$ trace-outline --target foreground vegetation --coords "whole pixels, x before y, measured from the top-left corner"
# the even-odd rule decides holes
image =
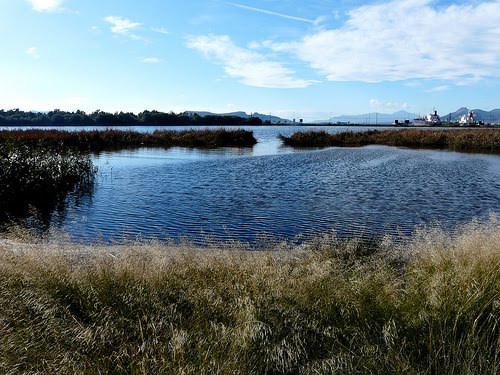
[[[437,228],[417,231],[413,237],[398,243],[388,238],[368,245],[356,240],[343,241],[330,234],[303,245],[277,244],[264,251],[246,251],[243,243],[196,249],[186,244],[135,243],[119,246],[78,245],[67,242],[31,238],[18,229],[0,242],[0,373],[106,373],[129,374],[135,373],[196,374],[220,373],[269,374],[323,374],[327,373],[358,374],[388,373],[421,374],[498,374],[500,357],[500,222],[493,216],[487,223],[474,222],[448,234]]]
[[[459,151],[475,151],[500,152],[500,129],[464,129],[442,130],[418,129],[405,129],[401,130],[378,130],[359,132],[344,132],[335,134],[331,134],[324,131],[313,131],[297,132],[289,137],[280,135],[280,139],[287,145],[295,147],[318,147],[341,146],[362,146],[372,144],[376,144],[408,147],[448,149]]]
[[[257,144],[252,132],[241,129],[233,130],[220,129],[186,130],[181,131],[169,130],[157,130],[152,133],[144,133],[135,131],[113,130],[109,129],[88,131],[77,131],[29,129],[30,130],[6,130],[0,131],[0,143],[38,147],[59,147],[88,151],[99,151],[107,149],[115,149],[133,147],[171,147],[175,146],[182,147],[212,148],[219,147],[248,147]]]
[[[6,220],[11,215],[17,216],[27,214],[31,206],[36,207],[41,211],[46,211],[41,207],[52,208],[59,201],[64,199],[68,192],[85,189],[92,185],[95,170],[89,156],[74,151],[52,148],[29,147],[25,145],[14,145],[0,142],[0,223]]]

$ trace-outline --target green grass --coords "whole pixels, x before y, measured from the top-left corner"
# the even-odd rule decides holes
[[[372,144],[376,144],[409,147],[447,149],[459,151],[478,151],[500,153],[500,129],[464,129],[442,130],[402,129],[404,130],[379,130],[356,132],[351,131],[333,134],[328,133],[325,131],[311,131],[297,132],[289,137],[279,135],[285,145],[296,147],[318,147],[341,146],[362,146]]]
[[[33,238],[16,229],[0,243],[0,373],[173,374],[326,374],[497,374],[499,369],[500,257],[500,225],[496,216],[484,223],[474,222],[450,232],[435,228],[421,230],[400,243],[387,238],[368,247],[358,240],[342,240],[329,234],[302,245],[281,243],[262,251],[246,251],[244,244],[212,246],[201,249],[186,244],[134,243],[113,246],[79,245],[64,241]]]
[[[31,147],[61,147],[75,149],[83,151],[97,151],[136,147],[190,147],[205,148],[228,147],[249,147],[255,145],[257,142],[253,135],[253,132],[240,129],[236,130],[216,129],[190,130],[177,131],[173,130],[157,130],[152,133],[145,133],[133,131],[115,130],[75,131],[31,129],[27,130],[6,130],[0,131],[0,143],[19,145],[27,145]]]

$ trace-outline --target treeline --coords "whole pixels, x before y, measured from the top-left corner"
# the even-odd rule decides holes
[[[202,117],[197,114],[191,115],[184,113],[176,114],[172,112],[168,113],[156,111],[144,111],[136,115],[130,112],[120,112],[110,113],[99,110],[97,110],[89,114],[83,111],[69,112],[62,111],[57,109],[46,113],[38,112],[26,112],[18,109],[8,110],[0,110],[0,126],[132,126],[151,125],[182,126],[195,126],[212,125],[216,126],[229,125],[262,125],[263,121],[256,117],[244,118],[237,116],[207,115]]]

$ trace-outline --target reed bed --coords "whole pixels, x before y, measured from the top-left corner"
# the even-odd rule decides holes
[[[442,130],[404,129],[402,130],[378,130],[358,132],[347,131],[335,134],[331,134],[324,131],[311,131],[297,132],[289,137],[280,135],[280,139],[287,145],[295,147],[319,147],[342,146],[362,146],[372,144],[377,144],[406,147],[447,149],[459,151],[478,151],[500,153],[500,129],[464,129]]]
[[[69,241],[34,238],[17,228],[0,240],[0,372],[8,374],[92,374],[105,373],[126,374],[145,373],[184,374],[387,374],[497,374],[500,361],[500,222],[493,216],[486,222],[473,222],[448,233],[437,227],[418,229],[412,237],[399,242],[387,237],[368,247],[358,240],[342,240],[330,233],[302,245],[279,243],[263,251],[248,251],[244,244],[213,244],[206,248],[195,248],[187,244],[165,244],[155,241],[110,246],[73,244]]]
[[[109,149],[115,149],[147,146],[152,147],[171,147],[175,146],[184,147],[212,148],[221,147],[250,147],[257,143],[252,132],[244,130],[211,129],[197,130],[185,130],[181,131],[169,130],[158,130],[151,133],[143,133],[134,131],[114,130],[77,131],[51,130],[29,129],[31,130],[6,130],[0,131],[0,143],[41,147],[61,147],[75,149],[83,151],[99,151]]]

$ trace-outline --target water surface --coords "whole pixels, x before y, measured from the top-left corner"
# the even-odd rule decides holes
[[[53,225],[61,228],[76,239],[85,240],[103,239],[108,240],[141,237],[178,238],[184,236],[197,241],[207,236],[219,240],[232,239],[254,241],[263,236],[291,239],[300,236],[306,237],[333,229],[343,236],[404,232],[409,235],[415,226],[439,221],[448,228],[476,217],[483,218],[492,213],[500,213],[500,156],[465,154],[447,151],[412,150],[383,146],[371,146],[359,148],[332,148],[320,150],[297,150],[282,146],[277,137],[278,132],[289,135],[301,127],[252,127],[259,142],[254,148],[203,150],[176,148],[164,149],[142,149],[103,153],[93,158],[99,169],[94,194],[68,204],[67,209],[54,215]],[[316,127],[334,131],[346,130],[339,127]]]

